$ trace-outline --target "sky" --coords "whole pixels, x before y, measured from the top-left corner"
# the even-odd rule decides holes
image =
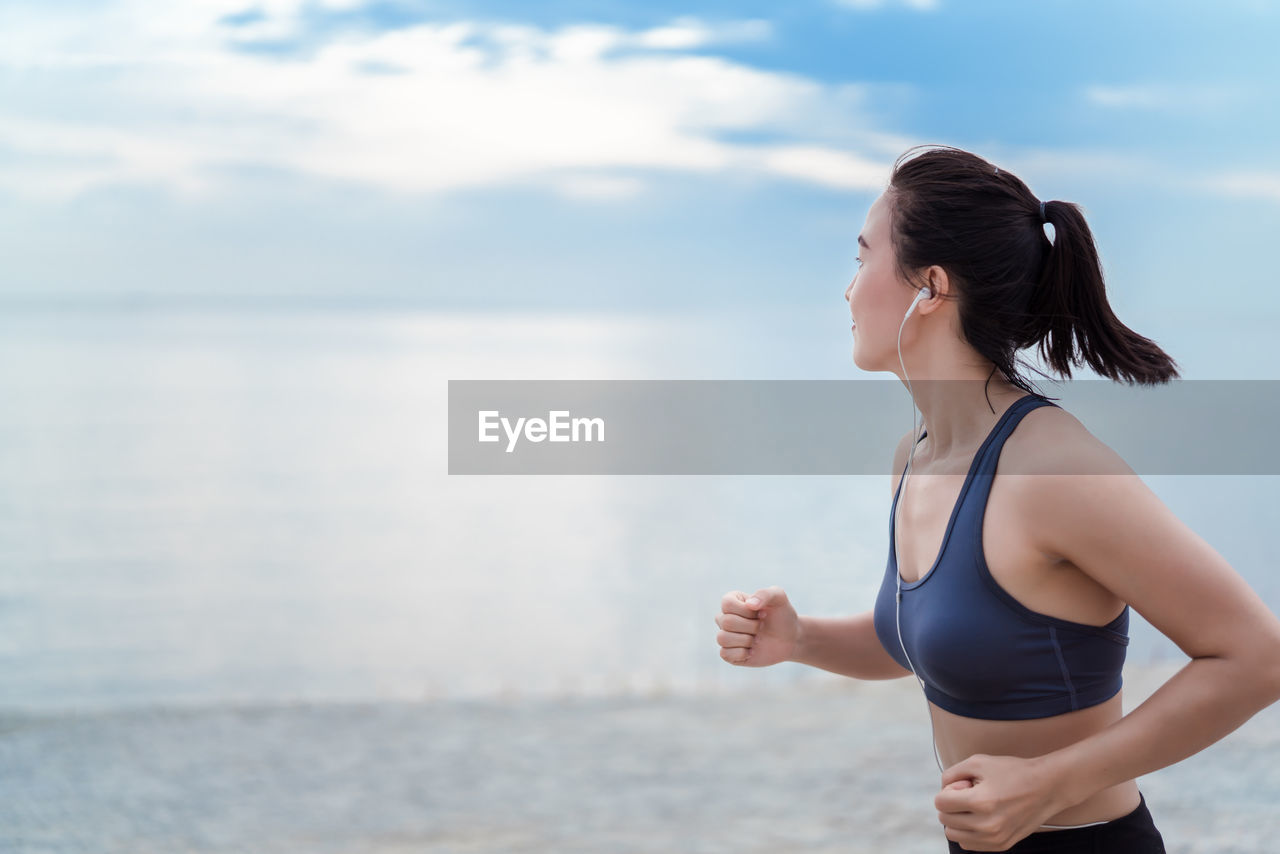
[[[4,0],[0,16],[0,304],[163,299],[384,303],[442,310],[683,313],[745,308],[842,308],[867,208],[886,185],[894,158],[915,144],[942,143],[968,149],[1017,174],[1041,197],[1081,204],[1098,241],[1113,305],[1132,327],[1217,353],[1215,366],[1267,360],[1256,340],[1280,317],[1280,292],[1268,253],[1280,218],[1280,3],[1234,0],[1208,4],[1157,2],[960,2],[956,0],[804,0],[790,3],[364,2],[357,0],[127,0],[100,2]]]

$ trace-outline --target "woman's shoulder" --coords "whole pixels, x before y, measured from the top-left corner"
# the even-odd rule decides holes
[[[1111,525],[1157,524],[1161,516],[1159,502],[1146,500],[1155,497],[1123,458],[1066,409],[1059,406],[1041,406],[1025,413],[1007,440],[998,461],[997,474],[1031,475],[1004,478],[1008,506],[1015,509],[1017,523],[1038,551],[1077,563],[1081,555],[1071,550],[1082,541],[1102,535]]]
[[[1037,406],[1025,413],[1015,428],[1009,435],[1001,451],[998,471],[1002,473],[1055,475],[1072,474],[1134,475],[1134,471],[1117,452],[1095,435],[1072,413],[1061,405]]]

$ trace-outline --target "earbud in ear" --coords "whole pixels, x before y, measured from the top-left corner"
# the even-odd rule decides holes
[[[932,293],[931,288],[925,287],[918,291],[904,316],[904,324],[907,317],[912,313],[919,302],[923,299],[932,298]]]

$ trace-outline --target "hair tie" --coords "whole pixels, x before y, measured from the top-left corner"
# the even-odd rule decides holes
[[[1047,222],[1046,215],[1046,201],[1041,201],[1039,206],[1041,223]]]

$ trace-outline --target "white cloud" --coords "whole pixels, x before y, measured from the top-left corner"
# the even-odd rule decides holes
[[[633,198],[644,190],[644,183],[633,177],[619,176],[570,175],[558,181],[558,188],[561,193],[569,197],[592,200],[608,200]]]
[[[1259,172],[1226,173],[1208,176],[1200,181],[1200,186],[1207,191],[1220,195],[1244,198],[1257,198],[1280,203],[1280,172]]]
[[[1024,148],[1006,151],[983,150],[984,157],[1023,178],[1040,198],[1079,202],[1075,195],[1082,186],[1127,186],[1135,191],[1147,185],[1164,193],[1175,189],[1194,194],[1259,199],[1280,202],[1280,173],[1260,170],[1252,171],[1215,172],[1161,161],[1147,152],[1130,153],[1102,150],[1068,150]]]
[[[881,155],[886,139],[864,129],[852,87],[828,87],[796,75],[759,70],[718,57],[679,52],[706,44],[769,38],[766,21],[707,23],[688,17],[639,32],[605,25],[576,25],[555,29],[476,22],[430,23],[376,34],[344,35],[297,56],[277,60],[232,48],[227,40],[294,35],[301,0],[275,0],[259,5],[265,18],[236,28],[218,25],[219,18],[244,9],[238,0],[195,0],[179,4],[127,0],[74,15],[27,7],[0,14],[0,26],[16,49],[0,51],[0,64],[43,82],[53,95],[37,106],[0,105],[0,144],[17,153],[0,172],[0,188],[51,198],[109,182],[156,183],[189,193],[218,191],[217,167],[255,166],[289,170],[401,192],[425,193],[512,181],[540,180],[573,197],[619,198],[640,190],[636,170],[741,171],[844,188],[882,186],[891,167],[853,154],[850,146]],[[810,140],[807,144],[734,143],[721,137],[736,131]],[[79,87],[91,85],[98,108],[87,116],[69,105],[85,100]]]
[[[1249,94],[1239,87],[1229,87],[1202,85],[1153,84],[1133,84],[1116,86],[1096,85],[1087,87],[1082,91],[1086,101],[1096,106],[1113,109],[1172,111],[1201,110],[1206,111],[1240,104],[1249,98]]]
[[[0,168],[0,184],[30,196],[71,196],[84,187],[106,182],[131,180],[141,183],[165,183],[184,195],[208,189],[207,180],[196,170],[201,154],[199,146],[171,144],[167,141],[113,128],[63,122],[46,122],[11,118],[0,116],[0,142],[19,151],[37,152],[48,165],[42,167]]]
[[[715,27],[709,27],[696,19],[686,16],[678,19],[668,26],[653,28],[636,35],[632,41],[636,46],[661,49],[691,48],[712,44],[764,40],[771,36],[771,25],[766,20],[752,20],[722,24]]]
[[[881,190],[888,184],[889,172],[880,164],[854,154],[813,146],[778,146],[761,153],[758,158],[762,166],[771,172],[838,188],[853,190]]]

